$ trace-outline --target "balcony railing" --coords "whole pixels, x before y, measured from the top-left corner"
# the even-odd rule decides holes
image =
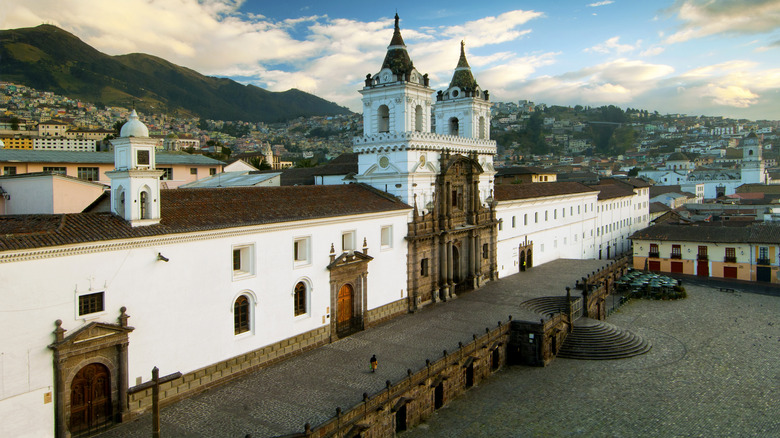
[[[770,259],[768,258],[758,258],[756,262],[759,265],[770,265]]]
[[[682,254],[678,253],[671,253],[670,258],[673,259],[682,259]]]
[[[708,259],[708,255],[704,254],[697,254],[697,260],[702,261],[707,261]]]
[[[737,261],[737,257],[735,256],[728,256],[724,257],[724,262],[727,263],[736,263]]]
[[[660,253],[656,251],[657,252],[652,252],[652,251],[648,253],[648,257],[651,258],[660,258]]]

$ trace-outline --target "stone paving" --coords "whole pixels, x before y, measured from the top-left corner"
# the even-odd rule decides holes
[[[780,331],[780,298],[743,292],[727,293],[706,286],[688,285],[689,299],[680,301],[631,301],[607,320],[611,323],[640,334],[654,344],[647,355],[615,361],[584,361],[557,359],[547,368],[508,367],[436,413],[428,422],[402,435],[412,437],[613,436],[780,436]],[[336,407],[347,408],[360,402],[363,394],[381,391],[386,380],[395,382],[406,376],[406,370],[423,368],[426,358],[437,359],[444,349],[454,351],[459,341],[468,342],[473,333],[480,333],[511,315],[516,319],[536,319],[535,313],[517,308],[521,302],[537,296],[560,295],[580,277],[604,265],[604,261],[559,260],[501,280],[453,300],[395,320],[257,372],[161,410],[161,433],[168,437],[269,437],[301,432],[306,421],[316,426],[335,415]],[[151,417],[146,415],[102,434],[107,437],[147,437],[151,430]],[[375,353],[380,363],[377,374],[369,373],[368,358]]]
[[[780,297],[743,292],[748,286],[735,286],[736,293],[723,292],[698,281],[694,284],[685,284],[689,298],[678,301],[632,300],[608,318],[608,322],[637,333],[653,342],[653,349],[645,355],[613,361],[586,361],[557,359],[547,368],[509,367],[436,413],[431,419],[404,435],[408,437],[547,437],[570,436],[609,437],[780,437]],[[756,292],[765,293],[766,288],[756,287]]]
[[[463,294],[455,300],[427,307],[420,312],[402,316],[382,325],[308,352],[162,409],[161,414],[161,432],[163,436],[176,437],[232,436],[273,437],[303,431],[305,422],[315,426],[335,416],[336,408],[346,409],[361,402],[363,393],[373,394],[382,390],[386,381],[396,382],[406,377],[406,369],[416,370],[425,367],[425,359],[438,359],[444,350],[455,351],[459,342],[470,342],[473,334],[483,334],[486,327],[494,328],[500,320],[505,323],[508,318],[537,320],[538,314],[517,307],[521,302],[533,297],[547,295],[565,295],[565,286],[571,286],[583,275],[605,265],[606,261],[582,260],[558,260],[501,280],[489,283],[481,289]],[[101,435],[107,437],[148,437],[151,430],[151,415],[145,415],[135,420],[119,425]],[[377,355],[379,366],[376,374],[369,373],[369,359],[373,353]]]

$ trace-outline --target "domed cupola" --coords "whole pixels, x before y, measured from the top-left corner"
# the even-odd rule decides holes
[[[449,86],[446,90],[437,92],[436,103],[434,111],[436,120],[436,132],[440,134],[480,139],[489,139],[490,114],[489,93],[481,89],[473,75],[465,54],[465,43],[461,41],[460,55],[458,63]]]
[[[382,65],[382,69],[388,69],[401,80],[410,75],[414,67],[401,35],[399,25],[399,17],[396,13],[394,32],[387,52]]]
[[[160,181],[163,171],[155,168],[157,140],[149,137],[148,128],[140,121],[137,113],[134,109],[120,131],[120,137],[111,140],[114,150],[114,170],[105,173],[111,180],[111,212],[127,220],[133,227],[140,226],[153,225],[160,222]]]
[[[461,49],[459,61],[454,73],[449,88],[457,87],[465,91],[477,91],[478,85],[472,73],[465,54],[465,43],[461,40]]]
[[[480,98],[488,101],[488,96],[487,92],[483,93],[472,73],[465,54],[465,44],[462,40],[459,60],[448,89],[444,91],[438,91],[437,98],[438,101],[455,99],[470,98]]]
[[[127,122],[121,127],[120,133],[120,137],[149,137],[149,133],[148,129],[145,124],[141,122],[135,109],[133,109],[129,117]]]

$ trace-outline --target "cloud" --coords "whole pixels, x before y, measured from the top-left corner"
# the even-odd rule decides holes
[[[648,48],[640,53],[640,56],[645,57],[655,56],[660,54],[664,52],[666,48],[658,46]]]
[[[454,37],[459,38],[468,37],[468,41],[472,46],[477,47],[489,44],[496,44],[515,40],[529,33],[531,30],[519,30],[518,27],[534,19],[542,17],[544,14],[540,12],[519,10],[507,12],[497,16],[487,17],[468,22],[462,25],[440,28],[439,31],[443,37]]]
[[[614,3],[614,1],[610,0],[603,0],[605,1],[601,1],[593,3],[586,5],[589,7],[598,7],[608,5]]]
[[[780,26],[780,3],[776,0],[753,0],[749,1],[715,0],[683,0],[678,2],[671,8],[667,12],[677,17],[682,23],[679,30],[666,38],[666,43],[677,43],[717,34],[734,35],[749,35],[773,32]]]
[[[711,98],[713,103],[718,105],[731,106],[739,108],[746,108],[756,103],[759,96],[748,89],[736,86],[722,86],[714,84],[708,84],[702,91],[702,95]]]
[[[36,26],[47,21],[73,33],[100,51],[112,55],[140,52],[154,55],[205,74],[232,77],[275,91],[297,88],[360,110],[361,106],[358,92],[366,73],[377,73],[392,35],[392,18],[388,17],[366,22],[313,14],[276,21],[261,14],[240,12],[242,0],[123,0],[121,12],[117,10],[117,3],[100,0],[27,0],[6,0],[4,26],[9,28]],[[470,62],[475,68],[487,68],[516,59],[514,52],[479,53],[479,48],[519,40],[532,31],[521,26],[544,16],[541,12],[514,10],[493,16],[481,17],[455,26],[417,29],[400,27],[416,67],[423,73],[429,73],[433,84],[448,84],[458,59],[461,39],[465,39]],[[504,70],[516,73],[534,71],[528,66],[519,66],[510,62]]]
[[[633,51],[639,46],[641,42],[637,42],[636,46],[625,44],[621,44],[618,42],[620,37],[616,36],[609,39],[604,42],[592,47],[584,49],[584,52],[589,53],[601,53],[605,54],[614,52],[620,54],[627,52]]]

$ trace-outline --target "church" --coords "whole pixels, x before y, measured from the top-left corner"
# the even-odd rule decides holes
[[[392,38],[379,73],[367,75],[362,89],[364,133],[353,141],[359,167],[354,184],[268,187],[165,189],[160,187],[161,170],[156,167],[154,142],[134,111],[114,142],[109,211],[71,214],[0,216],[0,312],[0,423],[8,436],[75,436],[130,419],[151,409],[150,370],[160,369],[162,404],[172,403],[263,366],[350,335],[403,314],[446,302],[497,278],[518,273],[556,258],[610,258],[629,250],[627,236],[648,224],[648,186],[637,180],[603,182],[596,187],[575,183],[540,183],[494,186],[496,143],[489,138],[491,100],[472,75],[463,44],[449,87],[438,92],[431,89],[428,76],[416,70],[405,46],[396,16]]]

